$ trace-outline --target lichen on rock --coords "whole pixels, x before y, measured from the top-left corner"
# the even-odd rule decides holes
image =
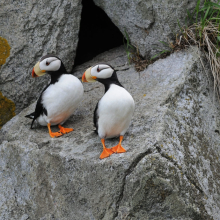
[[[9,57],[10,53],[10,47],[7,40],[4,38],[0,36],[0,68],[6,61],[7,57]]]
[[[14,102],[10,100],[4,96],[3,96],[1,92],[0,93],[0,130],[2,126],[13,117],[15,116],[15,106]]]

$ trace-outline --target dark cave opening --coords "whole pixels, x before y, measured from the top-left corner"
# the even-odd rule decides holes
[[[83,5],[81,17],[79,36],[79,40],[75,59],[74,66],[79,65],[85,62],[90,60],[99,54],[111,49],[119,46],[123,44],[123,36],[119,29],[115,26],[111,20],[102,9],[95,5],[93,1],[89,0],[82,0],[82,5]]]

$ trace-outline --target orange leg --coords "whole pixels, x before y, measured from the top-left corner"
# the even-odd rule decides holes
[[[123,141],[123,136],[120,136],[119,142],[118,145],[115,146],[110,149],[115,153],[123,153],[127,151],[121,146],[122,139]]]
[[[52,132],[50,126],[52,125],[49,123],[47,124],[49,132],[49,133],[52,138],[62,136],[63,135],[60,131],[58,132]]]
[[[100,154],[100,159],[102,159],[110,156],[113,152],[111,149],[107,149],[105,145],[105,139],[101,139],[101,140],[103,147],[103,151],[101,155]]]
[[[63,134],[69,133],[70,132],[74,130],[75,129],[69,128],[65,128],[60,125],[58,125],[58,126],[60,130],[59,132],[61,132]]]

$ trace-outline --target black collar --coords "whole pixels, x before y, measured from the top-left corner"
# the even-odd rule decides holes
[[[97,78],[97,81],[101,83],[105,86],[105,93],[107,92],[110,87],[111,84],[113,84],[117,85],[121,87],[123,87],[119,81],[118,80],[117,75],[115,69],[111,77],[106,79],[102,79],[98,78],[100,79]]]
[[[65,68],[63,63],[61,61],[61,66],[59,70],[57,71],[50,71],[47,73],[51,76],[51,80],[50,84],[56,84],[54,83],[58,82],[59,79],[62,74],[70,74],[68,73],[67,72]]]

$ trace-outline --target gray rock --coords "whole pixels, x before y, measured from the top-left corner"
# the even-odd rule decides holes
[[[49,53],[56,53],[62,60],[69,71],[71,70],[76,52],[82,5],[80,0],[57,0],[31,1],[21,0],[19,1],[7,1],[9,2],[1,1],[0,4],[0,36],[6,39],[11,47],[10,54],[6,62],[0,69],[0,90],[3,94],[6,97],[14,102],[16,106],[16,113],[19,113],[23,108],[28,106],[38,97],[43,87],[48,83],[48,78],[43,77],[38,79],[31,79],[32,68],[42,55]]]
[[[163,1],[159,0],[133,0],[129,1],[125,0],[112,1],[108,0],[94,0],[95,4],[104,10],[114,23],[126,38],[125,31],[128,33],[131,43],[139,49],[141,55],[145,57],[148,56],[152,57],[154,55],[159,53],[164,49],[170,49],[159,41],[172,42],[176,35],[176,34],[180,32],[180,28],[178,22],[182,27],[186,25],[187,10],[191,13],[193,12],[197,4],[197,0],[184,0],[180,2],[179,0],[167,0]],[[201,0],[201,4],[205,1]]]
[[[219,176],[220,138],[219,102],[215,100],[212,87],[213,83],[207,66],[205,72],[200,61],[197,48],[175,53],[163,60],[159,60],[140,73],[136,72],[133,67],[126,64],[126,54],[119,48],[103,55],[103,63],[108,61],[118,69],[118,76],[120,81],[133,96],[136,104],[136,110],[130,127],[124,138],[123,147],[128,151],[123,154],[115,154],[108,158],[100,160],[99,156],[102,150],[102,146],[99,138],[93,131],[93,111],[98,100],[104,92],[103,86],[98,83],[84,84],[85,92],[81,105],[75,113],[66,123],[66,127],[74,127],[74,131],[59,138],[55,139],[50,138],[46,127],[41,127],[31,130],[29,120],[23,116],[33,111],[35,104],[24,110],[2,127],[0,134],[0,219],[60,219],[64,220],[101,219],[105,220],[168,219],[213,219],[218,220],[220,215],[220,180]],[[118,138],[106,140],[107,147],[112,147],[118,143]],[[82,76],[84,69],[76,70],[77,75]],[[97,63],[95,59],[86,65]],[[97,62],[101,61],[100,55]]]

